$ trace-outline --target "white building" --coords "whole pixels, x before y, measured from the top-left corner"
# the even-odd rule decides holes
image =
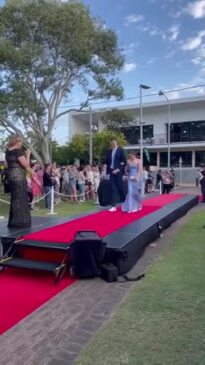
[[[179,159],[182,158],[183,175],[187,182],[193,182],[196,176],[196,170],[201,164],[205,164],[205,97],[194,97],[175,100],[170,100],[170,156],[171,166],[177,171],[179,167]],[[150,155],[151,165],[157,168],[167,168],[168,132],[168,104],[165,99],[158,102],[144,103],[143,99],[143,144],[148,150]],[[124,147],[129,150],[134,149],[139,151],[140,143],[140,129],[139,125],[140,117],[140,105],[132,105],[119,107],[118,109],[133,111],[135,125],[123,129],[122,131],[126,136],[128,144]],[[70,138],[77,133],[89,133],[90,124],[88,111],[77,113],[71,113],[69,117],[69,134]],[[102,110],[93,111],[93,125],[97,126],[98,130],[102,130],[104,126],[101,120]]]

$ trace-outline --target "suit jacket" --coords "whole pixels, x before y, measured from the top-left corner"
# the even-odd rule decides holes
[[[119,169],[122,174],[124,173],[124,171],[126,163],[126,159],[125,154],[123,148],[119,147],[118,146],[115,154],[114,163],[114,169]],[[110,149],[107,154],[106,165],[107,163],[107,174],[110,174],[111,170],[112,158],[112,149]]]

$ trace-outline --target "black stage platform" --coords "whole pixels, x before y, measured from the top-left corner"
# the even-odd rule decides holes
[[[171,203],[166,205],[158,210],[114,232],[103,238],[103,240],[106,244],[106,260],[117,266],[121,275],[129,271],[132,267],[142,255],[147,245],[159,238],[163,230],[165,229],[175,221],[184,215],[193,207],[198,204],[198,196],[185,195],[185,196],[178,199]],[[69,218],[43,217],[32,217],[32,228],[23,229],[8,229],[6,225],[7,223],[4,219],[0,223],[0,238],[7,238],[9,237],[16,238],[26,234],[36,232],[49,227],[67,222],[86,215],[86,214],[76,217]],[[78,230],[81,230],[80,225]]]

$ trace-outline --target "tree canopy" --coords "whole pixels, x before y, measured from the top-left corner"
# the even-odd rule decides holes
[[[119,51],[115,32],[104,26],[103,22],[91,16],[88,8],[80,2],[61,2],[53,0],[10,0],[0,7],[0,123],[11,133],[21,133],[26,144],[30,147],[35,158],[42,163],[50,162],[49,145],[55,123],[62,115],[67,113],[72,109],[69,105],[73,103],[74,95],[78,93],[80,100],[78,111],[89,105],[90,101],[96,99],[108,99],[113,96],[120,100],[123,94],[122,86],[116,75],[123,65],[123,58]],[[30,132],[34,136],[37,144],[41,146],[39,153],[36,149],[27,136]],[[62,109],[58,108],[64,104],[69,107]]]
[[[97,160],[102,162],[106,157],[107,152],[110,147],[110,141],[114,138],[116,138],[120,146],[124,146],[126,143],[125,135],[119,132],[111,131],[104,129],[103,131],[94,133],[93,136],[93,160]],[[73,137],[68,147],[68,151],[67,160],[72,161],[76,158],[81,160],[85,162],[89,162],[89,136],[85,134],[77,134],[73,136]]]
[[[131,111],[113,108],[114,109],[109,110],[104,112],[101,118],[102,121],[105,125],[107,129],[115,130],[116,131],[120,131],[121,128],[131,126],[133,125],[134,117],[133,112]]]

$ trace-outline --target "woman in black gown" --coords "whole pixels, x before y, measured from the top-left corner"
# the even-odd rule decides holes
[[[11,192],[10,211],[8,225],[8,227],[31,227],[31,218],[28,201],[28,199],[26,173],[30,169],[29,165],[30,161],[30,150],[25,151],[22,147],[22,140],[20,136],[12,136],[8,145],[6,153],[6,160],[8,177],[10,192]]]

